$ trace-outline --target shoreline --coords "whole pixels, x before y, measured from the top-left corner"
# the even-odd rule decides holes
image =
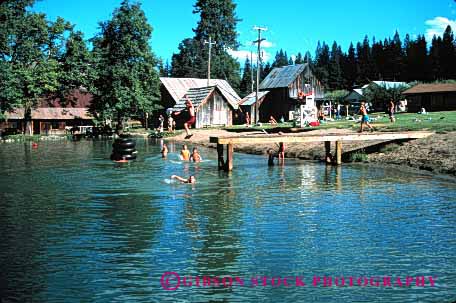
[[[445,133],[436,133],[427,138],[411,140],[404,142],[388,142],[380,141],[358,142],[350,142],[344,143],[344,152],[343,154],[344,162],[354,163],[384,165],[385,164],[399,168],[408,168],[429,173],[433,175],[443,175],[456,177],[456,132],[447,132]],[[235,136],[240,135],[235,132],[219,129],[193,129],[194,136],[190,139],[184,139],[185,135],[181,134],[173,137],[163,138],[164,141],[177,142],[189,145],[197,145],[216,149],[216,144],[209,143],[209,136]],[[322,142],[314,142],[306,144],[287,144],[285,152],[285,157],[303,160],[314,160],[323,161],[325,156]],[[278,149],[275,144],[245,144],[234,146],[234,151],[249,154],[262,155],[266,155],[266,151],[271,148],[274,150]],[[341,133],[346,134],[354,133],[353,131],[344,129],[332,129],[318,130],[310,130],[308,133],[313,134]],[[356,153],[361,154],[364,160],[360,161],[348,161],[351,155]],[[248,132],[249,135],[258,134],[265,134],[259,131]],[[334,155],[334,143],[331,148]]]

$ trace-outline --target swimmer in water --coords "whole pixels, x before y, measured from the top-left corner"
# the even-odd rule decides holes
[[[201,155],[199,153],[196,147],[194,147],[192,153],[190,157],[190,160],[194,162],[198,162],[202,161]]]
[[[187,147],[184,143],[183,148],[181,151],[181,160],[188,161],[190,160],[190,152]]]
[[[196,178],[192,175],[188,177],[190,178],[186,179],[184,178],[176,175],[172,175],[171,178],[172,179],[176,179],[180,181],[181,183],[185,183],[192,184],[196,183]]]
[[[166,158],[168,153],[168,149],[166,144],[163,144],[163,147],[161,151],[162,157],[162,158]]]

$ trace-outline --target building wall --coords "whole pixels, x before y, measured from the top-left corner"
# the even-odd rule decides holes
[[[208,100],[198,108],[196,122],[196,128],[201,128],[210,126],[221,125],[225,125],[229,126],[232,125],[232,111],[227,101],[216,91],[210,95]]]
[[[267,123],[272,115],[278,122],[282,117],[287,121],[289,116],[289,111],[294,111],[297,102],[293,99],[289,98],[288,89],[284,88],[279,88],[277,89],[270,89],[270,92],[266,96],[264,100],[260,106],[259,113],[259,121],[262,122]]]
[[[425,94],[407,95],[408,112],[418,112],[423,107],[428,111],[437,111],[456,110],[456,92],[449,92],[447,93],[431,93]]]

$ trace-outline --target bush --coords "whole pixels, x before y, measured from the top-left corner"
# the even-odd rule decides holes
[[[350,155],[350,162],[367,162],[368,160],[368,155],[363,151],[359,152],[356,152]]]

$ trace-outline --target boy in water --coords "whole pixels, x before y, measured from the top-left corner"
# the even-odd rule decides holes
[[[194,162],[198,162],[202,161],[201,155],[199,153],[196,147],[194,147],[192,153],[190,157],[190,160]]]
[[[186,179],[184,178],[176,175],[172,175],[171,178],[172,179],[176,179],[183,183],[192,184],[196,183],[196,178],[192,175],[188,177],[190,178]]]
[[[274,157],[275,157],[274,153],[272,149],[269,149],[268,152],[268,166],[274,166]]]
[[[284,143],[282,142],[279,143],[278,158],[280,162],[282,159],[282,163],[284,161],[285,149]]]
[[[373,127],[370,125],[369,121],[369,117],[367,113],[366,107],[365,106],[365,102],[361,102],[361,105],[359,111],[360,112],[362,116],[361,121],[360,128],[359,132],[363,132],[364,124],[366,124],[369,128],[372,132],[373,131]]]
[[[166,158],[168,153],[168,149],[166,144],[163,144],[163,147],[161,151],[162,157],[163,158],[165,159]]]
[[[181,151],[181,160],[188,161],[190,160],[190,152],[187,147],[184,143],[183,148]]]

